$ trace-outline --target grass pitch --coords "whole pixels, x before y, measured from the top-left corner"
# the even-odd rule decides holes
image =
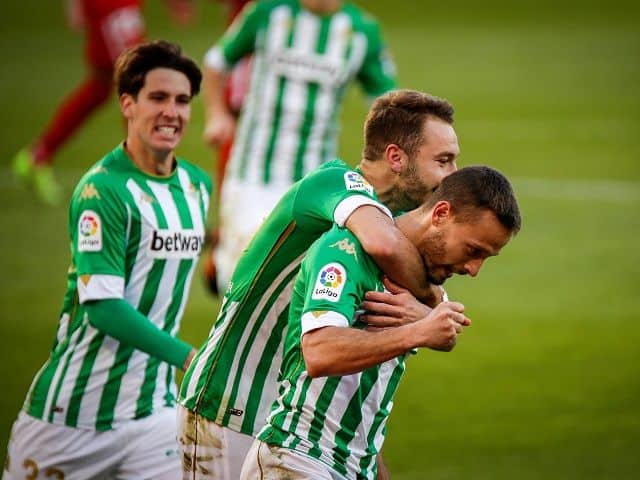
[[[497,259],[491,259],[477,279],[456,278],[447,286],[451,297],[465,303],[473,322],[451,355],[424,351],[410,361],[390,422],[384,454],[395,479],[592,479],[635,478],[640,467],[640,374],[640,294],[640,215],[640,114],[639,9],[614,0],[603,9],[597,2],[500,2],[427,2],[378,0],[364,3],[382,20],[385,34],[398,65],[402,86],[421,89],[450,99],[456,107],[456,125],[462,149],[460,165],[489,163],[513,179],[524,217],[523,230]],[[0,47],[5,63],[0,79],[0,110],[4,114],[0,135],[0,252],[2,320],[0,326],[2,395],[0,401],[0,447],[4,450],[11,426],[35,372],[46,358],[53,339],[65,284],[68,249],[65,208],[44,209],[11,179],[8,159],[43,128],[60,98],[83,76],[81,37],[66,30],[60,2],[7,0],[0,21]],[[123,138],[114,99],[64,149],[57,158],[58,174],[69,192],[84,170]],[[218,4],[197,1],[199,16],[195,24],[183,30],[170,24],[159,0],[149,0],[146,7],[150,37],[177,41],[198,60],[221,31],[224,16]],[[202,343],[219,307],[196,278],[183,324],[182,337],[196,344]],[[352,91],[342,116],[341,153],[352,164],[359,160],[362,121],[367,108],[356,88]],[[202,105],[195,101],[192,124],[179,153],[208,169],[213,157],[201,142]]]

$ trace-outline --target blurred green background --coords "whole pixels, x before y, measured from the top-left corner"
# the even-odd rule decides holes
[[[402,86],[425,90],[449,99],[456,107],[456,125],[462,149],[459,165],[485,163],[497,167],[513,180],[525,220],[523,230],[498,258],[489,261],[478,279],[454,278],[448,285],[450,297],[463,301],[473,322],[451,355],[424,351],[410,361],[390,422],[384,453],[395,479],[594,479],[637,478],[640,465],[640,284],[640,7],[629,2],[483,1],[438,2],[409,0],[363,2],[380,20],[399,69]],[[28,191],[15,183],[8,166],[11,157],[43,128],[61,97],[82,79],[84,69],[81,37],[66,28],[61,1],[5,0],[0,18],[0,55],[5,59],[0,79],[0,112],[4,115],[0,132],[0,249],[1,361],[0,448],[4,451],[11,426],[33,376],[48,355],[64,290],[68,251],[65,208],[42,208]],[[83,171],[123,138],[115,98],[57,156],[57,172],[69,193]],[[199,0],[196,23],[184,29],[171,24],[160,0],[148,0],[146,8],[149,36],[177,41],[198,61],[221,32],[225,14],[219,4]],[[204,340],[219,305],[195,278],[181,336],[197,345]],[[356,87],[352,89],[342,116],[341,155],[351,163],[359,161],[362,123],[367,107]],[[199,98],[194,105],[192,125],[178,153],[211,170],[213,156],[201,141],[202,107]]]

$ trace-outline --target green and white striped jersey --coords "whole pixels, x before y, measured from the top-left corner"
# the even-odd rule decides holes
[[[356,78],[370,97],[375,97],[396,87],[395,68],[382,40],[377,20],[347,1],[335,14],[317,15],[303,8],[298,0],[266,0],[249,4],[220,40],[206,55],[205,65],[218,71],[228,69],[246,55],[254,54],[249,93],[244,105],[227,172],[229,177],[251,184],[270,184],[289,186],[324,162],[336,157],[337,118],[347,86]]]
[[[72,261],[68,274],[68,284],[56,338],[49,358],[34,379],[23,408],[28,414],[48,422],[85,429],[109,430],[120,422],[147,416],[162,406],[173,405],[175,401],[174,369],[169,365],[102,333],[90,324],[84,303],[93,300],[121,298],[147,317],[161,330],[177,335],[194,269],[204,241],[204,227],[212,183],[203,170],[180,159],[173,174],[167,178],[145,174],[134,165],[121,144],[93,166],[80,181],[71,199],[68,225],[71,242]]]
[[[284,362],[279,394],[266,425],[257,437],[267,443],[295,450],[319,460],[331,468],[342,477],[355,480],[376,478],[376,458],[384,439],[386,421],[393,404],[392,400],[404,370],[405,354],[356,374],[315,378],[308,377],[300,341],[305,332],[328,326],[361,328],[356,313],[368,290],[382,291],[381,272],[372,259],[364,251],[355,236],[346,230],[335,227],[311,246],[303,262],[294,287],[290,308],[288,330],[284,347]]]
[[[377,206],[391,216],[390,212],[378,202],[373,189],[358,172],[353,170],[339,159],[327,163],[298,182],[287,192],[256,234],[237,265],[217,319],[206,343],[202,346],[185,374],[180,390],[179,402],[187,408],[221,425],[254,437],[264,424],[277,393],[278,374],[281,368],[284,336],[288,319],[288,310],[294,281],[302,259],[310,245],[323,233],[329,230],[334,222],[341,226],[356,208],[368,204]]]

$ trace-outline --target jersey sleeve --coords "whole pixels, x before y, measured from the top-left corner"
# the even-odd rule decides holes
[[[249,2],[243,9],[220,39],[205,55],[204,62],[206,66],[215,70],[224,71],[228,70],[245,56],[253,53],[261,19],[266,14],[261,7],[258,2]]]
[[[367,52],[362,67],[358,73],[357,78],[363,89],[369,97],[374,98],[390,90],[397,88],[397,78],[396,67],[389,50],[383,41],[379,26],[377,22],[372,21],[367,28],[368,45]]]
[[[124,289],[127,226],[129,218],[124,200],[114,187],[114,182],[109,173],[98,173],[84,178],[77,187],[71,202],[69,217],[69,229],[73,264],[77,273],[77,286],[80,302],[110,298],[122,298]]]
[[[364,298],[366,291],[375,289],[378,272],[372,268],[363,251],[352,235],[346,231],[335,228],[320,239],[319,243],[307,257],[301,274],[305,276],[304,306],[302,310],[301,325],[301,336],[314,329],[330,326],[346,327],[354,324],[355,314]]]
[[[351,213],[361,206],[366,205],[371,205],[376,207],[392,218],[391,212],[379,202],[371,185],[356,171],[346,168],[333,167],[318,170],[302,180],[296,197],[294,209],[294,216],[299,226],[303,227],[316,222],[328,222],[343,227]]]

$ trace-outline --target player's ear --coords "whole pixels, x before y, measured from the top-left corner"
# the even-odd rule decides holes
[[[440,226],[444,224],[449,221],[452,217],[453,213],[451,208],[451,204],[447,201],[441,200],[433,207],[431,216],[432,224],[435,226]]]
[[[394,173],[399,174],[403,171],[404,163],[406,162],[407,156],[405,152],[398,145],[394,144],[389,144],[385,149],[384,155],[385,159],[388,163],[391,169]]]
[[[132,117],[133,113],[133,107],[135,103],[135,100],[132,95],[125,93],[120,96],[119,101],[121,111],[124,117],[128,119]]]

